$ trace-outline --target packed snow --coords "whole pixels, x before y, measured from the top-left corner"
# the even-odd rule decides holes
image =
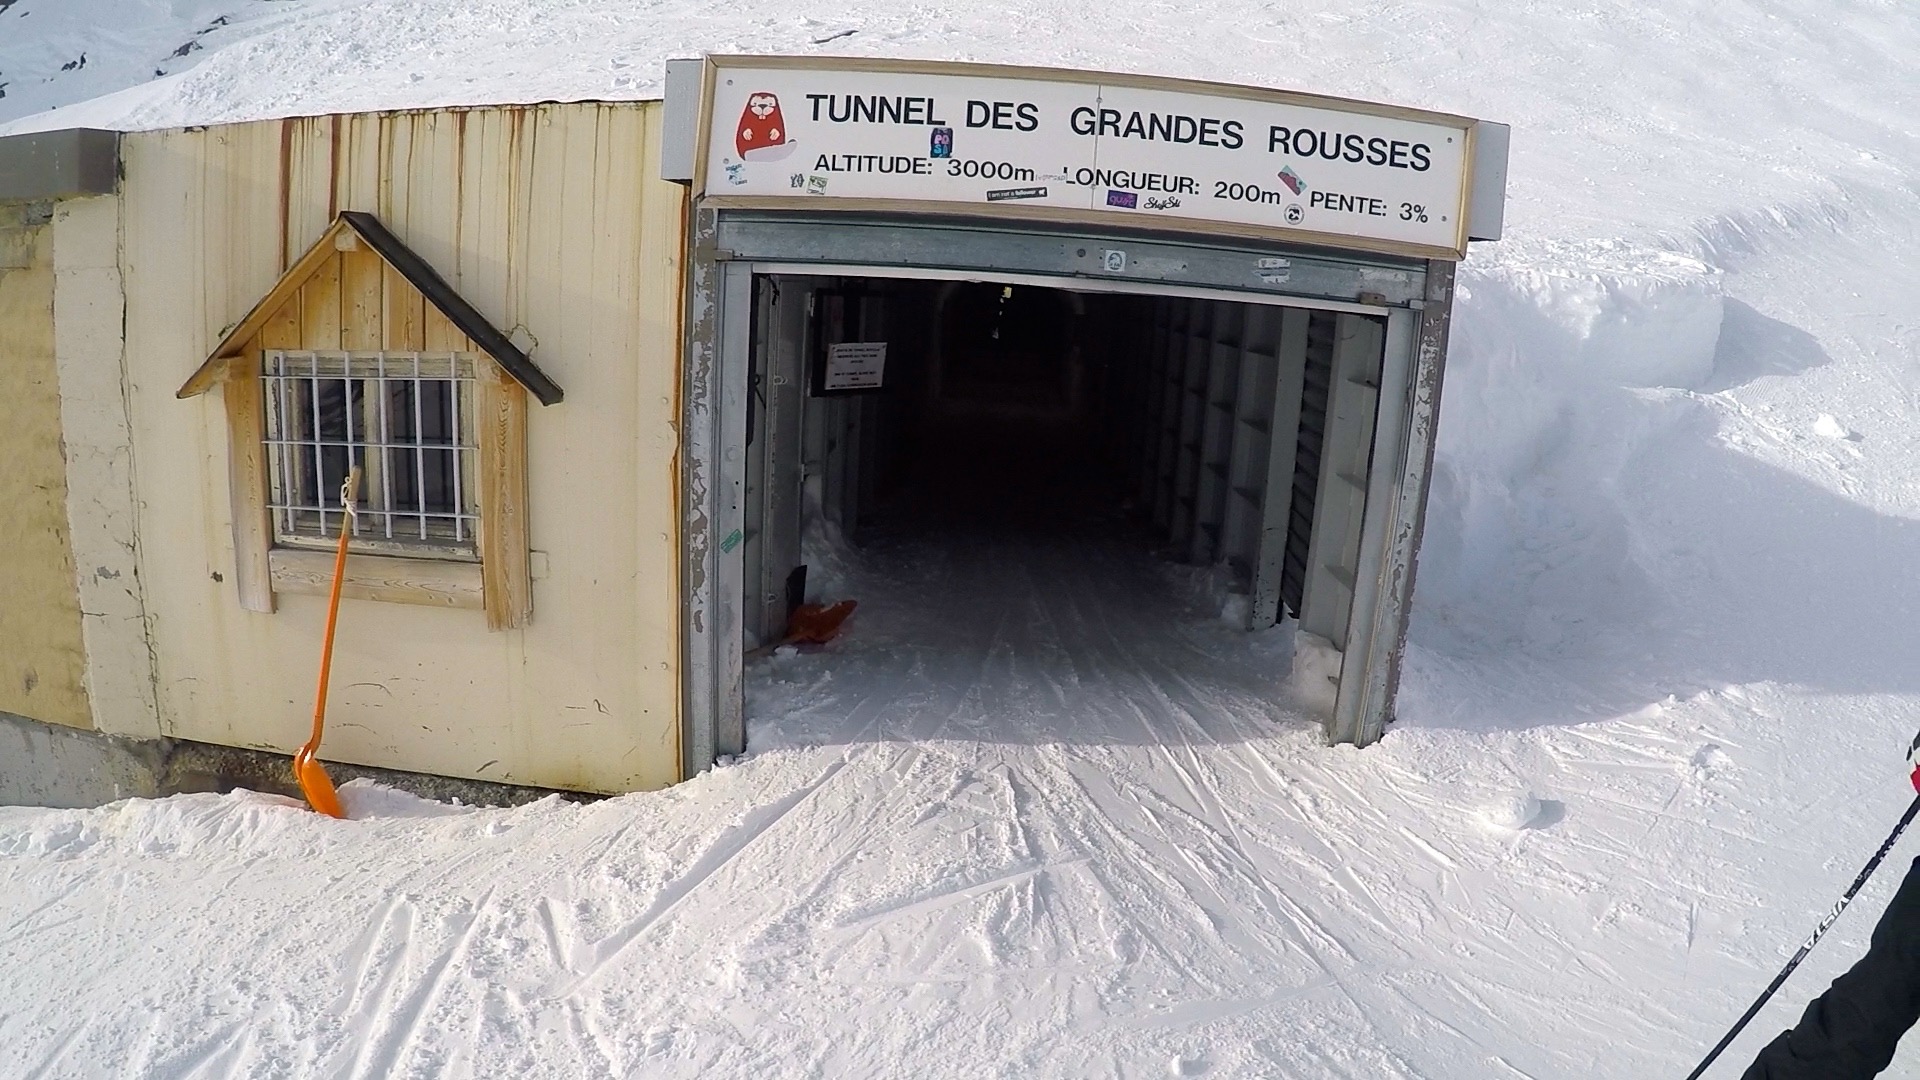
[[[1464,269],[1400,720],[1375,748],[1325,748],[1285,681],[1294,642],[1229,630],[1202,571],[1168,565],[1104,527],[1037,540],[983,534],[931,551],[909,535],[844,554],[833,583],[864,601],[841,642],[755,666],[749,755],[666,792],[498,810],[443,806],[356,782],[343,790],[353,821],[328,822],[281,798],[241,792],[67,810],[0,808],[0,1076],[914,1076],[1637,1077],[1683,1076],[1804,938],[1910,800],[1903,751],[1920,722],[1920,317],[1920,131],[1913,120],[1920,19],[1902,0],[1478,0],[1108,5],[1074,1],[769,6],[587,0],[146,0],[0,0],[0,119],[16,130],[87,124],[140,128],[344,109],[658,94],[661,59],[705,50],[872,54],[1059,64],[1234,80],[1446,109],[1515,125],[1508,240],[1478,247]],[[1915,850],[1908,841],[1712,1075],[1730,1077],[1853,957]],[[1912,1039],[1888,1075],[1920,1075]],[[1149,635],[1138,609],[1181,612]]]

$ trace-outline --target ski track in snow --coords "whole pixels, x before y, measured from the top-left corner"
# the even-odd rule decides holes
[[[1801,928],[1772,897],[1779,865],[1820,868],[1837,882],[1856,861],[1818,836],[1762,836],[1713,808],[1747,782],[1737,730],[1753,692],[1706,693],[1616,718],[1491,736],[1413,726],[1368,752],[1321,748],[1309,723],[1273,702],[1285,635],[1243,635],[1207,618],[1204,590],[1104,524],[1079,537],[878,546],[852,588],[870,595],[843,640],[819,653],[778,655],[753,669],[753,757],[663,794],[451,814],[359,782],[344,789],[354,821],[330,824],[281,799],[244,793],[126,802],[96,811],[1,810],[0,972],[63,972],[45,996],[0,1016],[4,1075],[89,1075],[115,1046],[133,1076],[892,1075],[923,1062],[933,1075],[1153,1076],[1182,1061],[1213,1076],[1659,1076],[1682,1070]],[[1550,793],[1564,816],[1516,833],[1489,829],[1474,814],[1505,775]],[[130,958],[169,979],[149,987],[123,978]],[[1188,613],[1174,624],[1136,617],[1165,604]],[[1840,954],[1864,939],[1857,921],[1836,932]],[[1876,785],[1847,794],[1892,806]]]
[[[1920,148],[1908,117],[1920,24],[1906,5],[1878,0],[1551,4],[1527,0],[1129,8],[1072,4],[750,9],[675,3],[180,0],[119,5],[0,2],[0,122],[152,126],[435,103],[653,95],[666,54],[788,48],[1065,64],[1253,81],[1476,113],[1516,125],[1508,242],[1479,247],[1464,266],[1399,724],[1373,749],[1326,748],[1286,698],[1284,635],[1241,636],[1213,620],[1205,583],[1114,541],[1055,548],[989,535],[942,553],[882,544],[853,574],[873,587],[842,642],[753,668],[751,754],[667,792],[503,810],[447,808],[358,783],[342,791],[356,820],[335,824],[271,795],[186,796],[79,811],[0,808],[0,1077],[986,1076],[1647,1077],[1684,1075],[1825,913],[1909,797],[1899,752],[1920,722],[1920,321]],[[1861,949],[1912,848],[1905,845],[1712,1075],[1731,1076]],[[1490,826],[1487,810],[1533,795],[1539,811],[1526,829]],[[1888,1075],[1920,1074],[1910,1045]],[[1136,618],[1171,602],[1182,620]]]

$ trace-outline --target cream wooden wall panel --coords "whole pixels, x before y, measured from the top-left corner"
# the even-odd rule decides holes
[[[507,133],[507,114],[499,109],[472,112],[465,147],[461,243],[459,254],[459,286],[501,330],[510,333],[520,323],[518,299],[511,288],[510,260],[515,257],[513,231],[516,221],[511,179],[519,164],[512,159]],[[516,109],[514,117],[525,115]]]
[[[295,118],[279,122],[281,137],[289,141],[281,151],[285,158],[286,185],[289,197],[285,226],[289,256],[296,258],[312,239],[320,235],[340,208],[334,185],[336,160],[333,136],[336,117]]]
[[[562,405],[532,408],[527,425],[531,546],[545,555],[529,627],[489,633],[482,613],[363,601],[343,603],[326,757],[451,775],[608,791],[658,787],[679,778],[675,488],[681,187],[657,180],[657,104],[587,104],[312,119],[128,136],[126,202],[127,323],[147,570],[164,730],[181,737],[288,751],[304,739],[324,598],[281,594],[275,614],[242,612],[226,578],[231,568],[223,413],[217,395],[179,402],[171,394],[229,326],[271,287],[285,250],[297,255],[341,208],[372,211],[499,327],[514,334],[568,392]],[[242,234],[259,238],[235,255],[228,244]],[[432,339],[433,311],[425,312],[421,336]]]
[[[595,491],[636,490],[636,480],[648,467],[643,436],[649,425],[623,429],[617,417],[630,409],[639,416],[639,388],[648,368],[641,342],[650,333],[672,333],[664,322],[651,329],[635,318],[637,277],[624,270],[643,244],[638,189],[613,183],[602,188],[597,178],[645,174],[641,146],[645,133],[638,110],[572,110],[521,130],[517,138],[536,147],[539,158],[563,163],[525,178],[526,188],[508,196],[526,219],[509,230],[520,246],[512,254],[510,319],[527,326],[560,366],[551,372],[572,394],[574,386],[590,380],[598,391],[630,405],[598,411],[584,423],[569,423],[551,410],[535,410],[530,422],[544,430],[534,446],[566,463],[567,488],[536,486],[532,492],[534,547],[549,554],[552,590],[561,592],[565,603],[595,610],[594,621],[614,625],[656,661],[636,671],[646,689],[651,717],[665,716],[677,701],[678,685],[660,678],[659,657],[676,652],[668,615],[678,606],[674,595],[635,596],[648,582],[671,578],[660,569],[674,564],[672,551],[644,553],[630,543],[609,543],[671,505],[671,491],[653,490],[634,499],[635,517],[608,512],[565,517],[565,507],[590,505]],[[566,660],[583,674],[618,670],[630,657],[611,640],[578,643]],[[652,723],[637,727],[653,740],[645,753],[665,757],[677,752],[677,726]],[[582,370],[577,361],[604,356],[613,362],[603,371]],[[599,154],[599,144],[625,141],[625,158]],[[566,245],[546,242],[552,235],[580,238]],[[535,472],[550,471],[556,462],[534,461]],[[607,511],[628,501],[607,502]]]
[[[387,159],[383,152],[387,141],[383,134],[394,125],[379,115],[360,115],[343,118],[343,144],[338,185],[340,193],[338,199],[339,209],[353,209],[373,212],[377,211],[382,176],[387,170]]]
[[[29,207],[0,207],[0,461],[6,464],[0,471],[0,711],[66,726],[91,727],[92,715],[85,691],[85,653],[75,573],[69,546],[54,315],[55,295],[54,228]]]
[[[279,247],[282,230],[262,223],[277,221],[277,139],[270,125],[251,125],[208,132],[208,154],[203,166],[208,195],[200,210],[209,236],[208,258],[221,272],[209,277],[208,316],[217,319],[216,330],[238,320],[239,315],[227,314],[237,302],[241,315],[275,282],[282,268]],[[238,213],[221,213],[222,207],[237,207]]]
[[[420,113],[408,123],[394,125],[408,133],[393,140],[396,156],[392,172],[392,196],[387,223],[406,221],[410,229],[402,238],[455,288],[460,288],[459,275],[462,143],[467,113]]]

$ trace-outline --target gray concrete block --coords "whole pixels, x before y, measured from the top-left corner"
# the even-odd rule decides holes
[[[91,807],[130,797],[156,797],[191,792],[224,792],[239,788],[298,797],[288,755],[181,740],[135,740],[53,725],[0,712],[0,804],[72,808]],[[325,765],[336,786],[361,777],[429,799],[478,806],[519,806],[555,793],[570,799],[596,799],[600,796],[428,775],[330,762]]]
[[[89,807],[129,797],[151,797],[159,795],[166,754],[163,745],[109,737],[92,732],[48,724],[0,712],[0,805],[31,805],[68,808]]]

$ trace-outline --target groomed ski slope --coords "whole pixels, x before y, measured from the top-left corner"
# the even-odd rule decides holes
[[[940,560],[904,539],[838,569],[871,599],[827,656],[778,656],[754,673],[752,754],[668,792],[476,812],[353,784],[342,824],[263,795],[193,796],[80,811],[0,808],[0,1076],[675,1076],[1647,1078],[1683,1075],[1802,940],[1911,798],[1902,752],[1920,723],[1920,133],[1920,18],[1898,0],[1494,2],[1095,5],[1082,2],[800,6],[354,0],[146,4],[19,0],[0,12],[0,78],[34,85],[33,108],[118,89],[118,96],[16,123],[162,125],[336,109],[653,93],[665,54],[772,49],[1058,63],[1256,82],[1486,115],[1515,125],[1509,241],[1477,248],[1464,273],[1400,724],[1369,751],[1324,748],[1279,687],[1286,641],[1226,630],[1200,575],[1101,539],[1022,550],[1034,571],[1009,575],[990,538]],[[1713,1075],[1730,1077],[1855,955],[1916,846],[1909,840]],[[150,81],[152,63],[220,13],[233,16],[168,78]],[[1128,612],[1158,598],[1183,614],[1149,633]],[[94,83],[57,70],[85,46]],[[1888,1075],[1920,1074],[1912,1039]]]

